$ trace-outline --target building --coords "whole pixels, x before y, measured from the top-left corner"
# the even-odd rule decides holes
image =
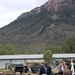
[[[75,64],[75,53],[68,53],[66,54],[53,54],[52,58],[54,59],[54,63],[58,64],[57,65],[62,62],[62,59],[65,59],[66,63],[67,61],[71,62],[71,58]]]
[[[69,53],[71,54],[68,53],[66,54],[53,54],[52,58],[56,59],[60,59],[64,58],[69,59],[75,59],[75,53]]]
[[[0,68],[5,68],[7,66],[5,65],[14,64],[23,64],[24,66],[28,63],[26,62],[31,62],[36,63],[37,61],[37,63],[45,61],[43,59],[43,54],[31,54],[29,55],[0,55]],[[73,53],[69,54],[53,54],[52,57],[54,60],[54,61],[58,61],[58,59],[60,63],[63,58],[70,59],[75,59],[75,54]]]
[[[29,55],[0,55],[0,68],[5,68],[5,65],[8,64],[23,64],[25,66],[27,62],[34,62],[34,59],[36,61],[40,61],[38,60],[43,61],[43,54],[31,54]]]

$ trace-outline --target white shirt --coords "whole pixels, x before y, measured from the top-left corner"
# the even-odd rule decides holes
[[[29,69],[30,72],[31,70],[31,68],[27,68]]]

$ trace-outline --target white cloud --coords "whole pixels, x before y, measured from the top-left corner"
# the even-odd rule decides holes
[[[0,0],[0,27],[2,27],[8,24],[14,20],[20,15],[25,12],[30,10],[36,7],[41,5],[47,1],[48,0]]]

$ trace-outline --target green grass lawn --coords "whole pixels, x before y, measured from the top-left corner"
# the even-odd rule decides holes
[[[0,72],[3,72],[5,74],[11,74],[13,73],[9,70],[11,69],[0,69]]]
[[[5,69],[0,69],[0,72],[4,72]]]

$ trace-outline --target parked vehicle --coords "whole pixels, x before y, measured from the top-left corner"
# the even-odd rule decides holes
[[[22,75],[24,68],[25,67],[21,64],[17,64],[16,66],[15,64],[15,72],[20,72]]]

